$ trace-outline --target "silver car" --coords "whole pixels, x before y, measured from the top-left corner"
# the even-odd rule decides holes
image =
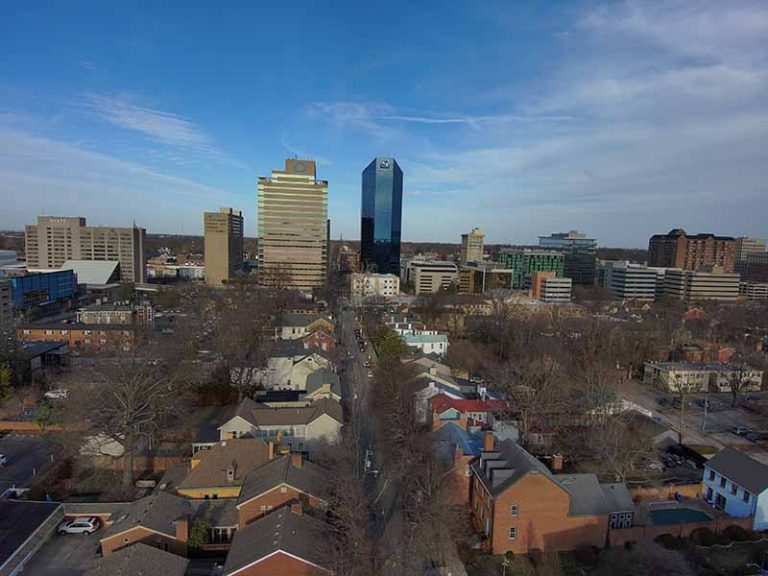
[[[76,518],[62,521],[57,528],[57,533],[61,535],[66,534],[90,534],[96,531],[100,526],[100,522],[98,518],[94,517],[84,517],[82,518]]]

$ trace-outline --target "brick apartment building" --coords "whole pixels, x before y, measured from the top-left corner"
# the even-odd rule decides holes
[[[20,325],[16,331],[16,338],[20,341],[30,341],[63,342],[67,343],[70,350],[90,353],[105,352],[129,352],[134,349],[136,341],[136,332],[134,326],[126,325],[120,325],[69,323],[35,323]]]
[[[716,266],[721,268],[727,273],[731,273],[735,270],[736,258],[736,241],[733,237],[719,236],[709,233],[687,235],[683,229],[674,229],[666,234],[657,234],[652,236],[649,241],[649,248],[648,265],[652,267],[678,268],[685,270],[697,271],[706,266]]]

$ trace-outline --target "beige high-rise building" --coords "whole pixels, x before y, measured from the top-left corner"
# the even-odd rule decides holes
[[[27,265],[28,269],[58,269],[68,260],[83,260],[116,261],[120,262],[121,280],[140,283],[146,282],[146,259],[145,255],[146,229],[134,226],[129,228],[101,227],[87,227],[85,218],[77,217],[50,217],[42,216],[37,219],[37,225],[26,225],[25,230]]]
[[[465,265],[469,262],[482,262],[484,253],[484,234],[480,228],[473,228],[470,233],[462,234],[460,257],[460,261],[461,265]]]
[[[205,281],[209,286],[218,287],[226,283],[237,271],[242,269],[243,257],[243,220],[242,213],[231,208],[221,208],[216,212],[204,212],[205,270]]]
[[[328,182],[316,179],[316,166],[313,160],[286,159],[284,171],[272,171],[271,177],[260,177],[258,183],[258,222],[259,282],[265,285],[275,285],[302,290],[309,290],[325,283],[326,277],[328,250],[327,206]]]

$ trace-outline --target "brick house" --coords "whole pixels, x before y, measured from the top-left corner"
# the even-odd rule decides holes
[[[335,350],[335,339],[332,333],[328,331],[325,327],[321,327],[309,333],[301,339],[304,349],[318,349],[328,353],[333,353]]]
[[[323,553],[320,543],[327,533],[325,523],[304,513],[299,505],[289,508],[285,507],[253,522],[239,530],[235,535],[223,571],[223,576],[326,576],[334,574],[328,567],[328,560]]]
[[[528,553],[533,550],[558,551],[572,550],[581,545],[605,546],[607,538],[609,517],[616,512],[611,506],[615,498],[609,499],[594,474],[571,474],[555,475],[542,463],[512,440],[506,440],[496,447],[492,434],[486,434],[483,453],[471,464],[470,501],[474,523],[485,539],[487,547],[496,555],[507,552]]]
[[[435,452],[443,470],[444,478],[449,478],[452,484],[450,492],[451,496],[450,500],[454,503],[461,503],[468,504],[469,496],[471,472],[471,462],[481,455],[483,444],[483,438],[478,434],[471,433],[456,423],[450,422],[442,426],[433,433]]]
[[[131,503],[124,514],[117,518],[113,524],[106,530],[100,541],[104,559],[117,551],[137,543],[142,543],[181,556],[186,556],[190,520],[194,511],[192,506],[186,499],[164,492],[159,492]]]
[[[114,576],[122,574],[126,575],[159,576],[184,576],[190,560],[175,554],[161,550],[140,542],[126,548],[121,549],[95,561],[94,566],[86,572],[84,576]]]
[[[301,503],[304,510],[325,508],[326,504],[319,495],[326,478],[327,471],[318,465],[305,460],[302,454],[295,453],[282,456],[249,473],[245,481],[236,505],[239,517],[239,526],[243,527],[270,512],[290,504]]]
[[[135,327],[128,325],[110,325],[104,324],[92,325],[77,323],[36,323],[20,325],[15,332],[18,341],[28,341],[66,342],[70,350],[84,352],[130,352],[135,346],[136,336]]]
[[[475,428],[482,429],[487,429],[492,427],[495,420],[495,415],[503,410],[506,406],[505,401],[495,400],[465,399],[454,399],[442,393],[430,398],[432,428],[436,430],[448,423],[453,422],[465,429]]]

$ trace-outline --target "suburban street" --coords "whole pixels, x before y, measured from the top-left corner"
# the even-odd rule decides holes
[[[8,488],[17,487],[21,488],[27,487],[32,479],[51,463],[51,459],[55,452],[54,446],[49,440],[33,436],[9,435],[0,438],[0,453],[7,459],[7,463],[0,468],[0,494]]]

